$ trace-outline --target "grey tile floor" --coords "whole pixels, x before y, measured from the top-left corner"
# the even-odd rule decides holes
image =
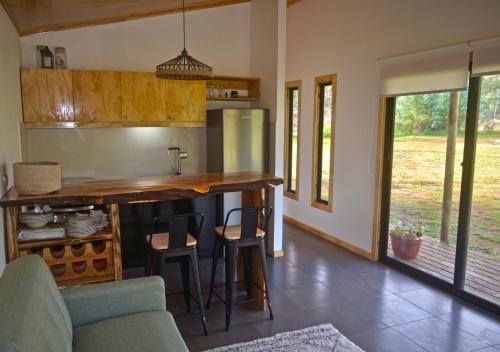
[[[165,277],[167,288],[167,305],[176,317],[177,324],[191,351],[198,351],[273,335],[279,332],[293,330],[327,322],[331,323],[342,333],[366,351],[423,351],[450,352],[473,351],[489,352],[500,351],[500,321],[487,313],[386,266],[369,261],[290,225],[284,224],[284,247],[285,257],[276,259],[268,258],[268,267],[270,275],[271,300],[275,317],[274,321],[269,321],[267,313],[245,309],[241,306],[234,306],[232,327],[229,332],[224,331],[224,305],[216,299],[207,314],[209,336],[203,336],[198,314],[185,315],[178,268],[172,263]],[[201,260],[201,272],[205,294],[208,290],[211,260]],[[218,282],[223,283],[222,264],[219,268]],[[127,277],[133,277],[135,272],[127,271]]]

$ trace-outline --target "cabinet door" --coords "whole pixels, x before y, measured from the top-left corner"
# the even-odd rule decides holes
[[[165,97],[165,80],[159,79],[153,73],[121,72],[122,103],[122,119],[132,121],[165,121],[166,116]]]
[[[71,71],[67,70],[39,69],[23,69],[21,73],[23,108],[24,122],[71,122],[74,120],[73,99],[72,76]]]
[[[172,80],[167,80],[166,87],[167,95],[166,110],[167,121],[178,122],[202,122],[206,121],[206,85],[205,81],[194,81]]]
[[[75,121],[81,122],[106,121],[120,121],[122,116],[121,89],[121,77],[120,72],[100,71],[85,71],[75,70],[73,74],[74,105]]]

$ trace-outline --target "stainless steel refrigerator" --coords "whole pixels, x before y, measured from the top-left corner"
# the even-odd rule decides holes
[[[220,172],[225,173],[250,171],[259,172],[267,172],[269,155],[269,115],[267,109],[219,109],[207,111],[207,172]],[[241,193],[230,193],[223,196],[217,196],[216,206],[217,224],[222,225],[228,211],[233,208],[241,207]],[[239,222],[239,213],[235,213],[231,218],[229,224],[235,224]]]
[[[268,168],[269,120],[268,111],[264,109],[220,109],[207,111],[207,172],[240,172],[247,171],[266,172]]]

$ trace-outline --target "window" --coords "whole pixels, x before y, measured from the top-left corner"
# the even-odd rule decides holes
[[[284,195],[288,197],[296,200],[298,199],[299,181],[299,162],[300,116],[301,90],[301,81],[296,81],[292,82],[287,82],[286,86],[285,125],[285,176]]]
[[[324,76],[315,78],[315,100],[314,125],[313,173],[312,186],[312,206],[327,211],[332,211],[332,202],[334,139],[335,110],[336,98],[336,74]]]

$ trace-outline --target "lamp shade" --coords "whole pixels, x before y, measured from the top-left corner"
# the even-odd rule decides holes
[[[211,78],[213,75],[211,67],[195,59],[189,55],[186,49],[182,49],[182,54],[166,62],[156,66],[156,75],[158,78],[179,80],[205,80]]]

